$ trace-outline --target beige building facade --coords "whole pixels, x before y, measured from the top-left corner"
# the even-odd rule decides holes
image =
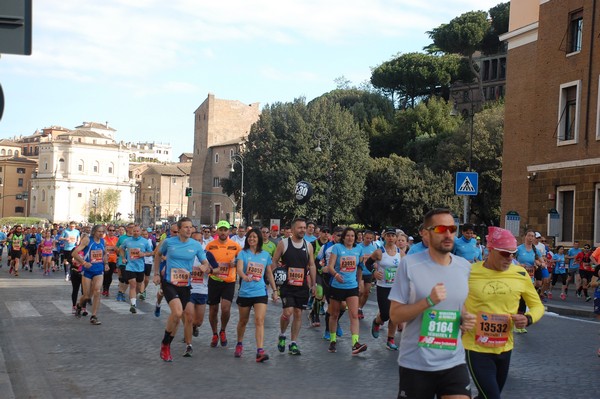
[[[31,216],[29,211],[31,184],[31,180],[35,173],[37,166],[37,161],[26,158],[15,156],[0,156],[0,217],[22,217]]]
[[[231,222],[241,217],[234,218],[236,204],[232,198],[225,195],[220,184],[222,178],[228,178],[231,168],[233,155],[239,151],[241,144],[247,136],[253,123],[257,121],[260,115],[259,103],[245,104],[239,101],[218,99],[213,94],[209,94],[207,98],[194,113],[194,147],[190,181],[193,192],[187,212],[188,217],[192,218],[196,225],[205,224],[214,224],[220,220],[227,219]]]

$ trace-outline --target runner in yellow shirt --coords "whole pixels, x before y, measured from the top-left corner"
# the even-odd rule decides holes
[[[477,316],[474,328],[465,332],[462,338],[466,353],[467,365],[479,392],[478,398],[494,399],[499,398],[507,377],[513,345],[513,328],[523,328],[539,320],[544,315],[544,307],[525,269],[513,263],[513,255],[517,250],[517,241],[510,231],[496,227],[489,227],[487,239],[488,257],[485,261],[473,264],[469,280],[469,292],[465,305],[466,311]],[[528,313],[518,314],[519,300],[522,296],[529,309]]]

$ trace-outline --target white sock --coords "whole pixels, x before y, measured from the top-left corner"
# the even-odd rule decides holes
[[[136,305],[136,298],[130,298],[131,304],[131,305],[135,307]]]

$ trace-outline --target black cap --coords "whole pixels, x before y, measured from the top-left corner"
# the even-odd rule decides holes
[[[391,227],[384,229],[384,233],[385,235],[390,234],[394,234],[395,236],[396,232],[396,229],[392,227]]]

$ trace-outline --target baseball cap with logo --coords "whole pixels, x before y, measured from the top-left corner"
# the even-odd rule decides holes
[[[226,221],[224,220],[222,220],[218,222],[216,226],[217,229],[224,228],[229,229],[231,228],[230,224]]]

